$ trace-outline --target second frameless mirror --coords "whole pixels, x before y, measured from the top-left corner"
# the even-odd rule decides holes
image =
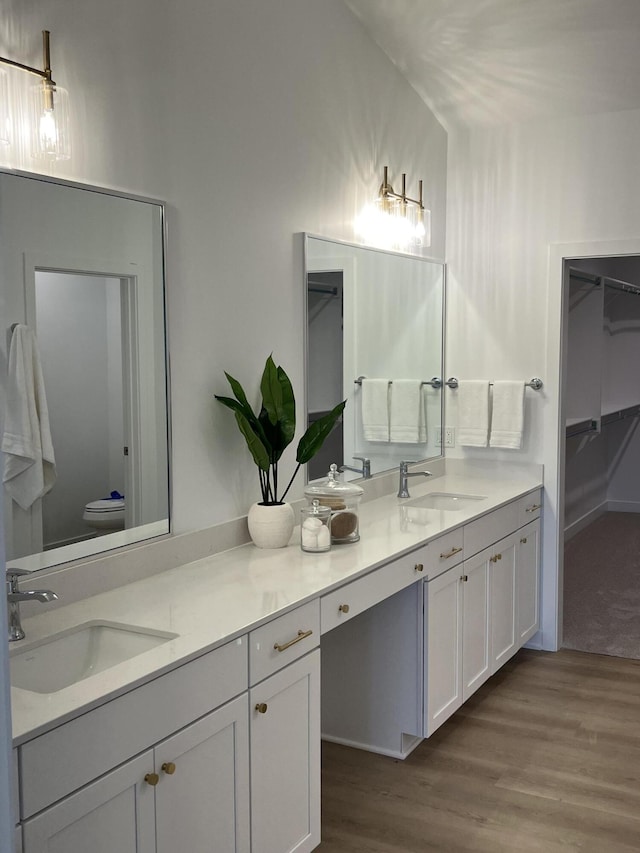
[[[402,460],[416,461],[441,456],[443,399],[442,395],[444,302],[444,264],[429,259],[392,253],[305,234],[306,284],[307,388],[307,417],[311,424],[343,399],[347,399],[343,420],[308,465],[308,479],[324,476],[333,462],[345,468],[345,479],[362,477],[362,459],[369,459],[371,475],[393,468]]]

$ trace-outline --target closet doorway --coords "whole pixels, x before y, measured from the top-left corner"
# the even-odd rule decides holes
[[[563,608],[561,645],[572,649],[640,659],[640,255],[573,258],[564,262],[565,315],[562,402],[566,426],[564,438],[564,512],[560,527],[564,553]]]

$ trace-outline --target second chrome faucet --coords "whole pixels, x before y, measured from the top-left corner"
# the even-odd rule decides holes
[[[433,475],[428,471],[423,471],[409,472],[408,469],[410,462],[402,461],[399,464],[399,483],[398,498],[409,498],[410,496],[408,489],[408,478],[410,477],[421,476],[428,477]]]

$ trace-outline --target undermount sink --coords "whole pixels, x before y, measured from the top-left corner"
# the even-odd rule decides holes
[[[488,496],[439,492],[433,492],[420,497],[406,501],[406,506],[448,511],[457,511],[469,508],[479,501],[485,500]]]
[[[11,685],[22,689],[44,694],[53,693],[152,649],[178,636],[177,634],[105,621],[94,621],[85,623],[42,640],[10,650]]]

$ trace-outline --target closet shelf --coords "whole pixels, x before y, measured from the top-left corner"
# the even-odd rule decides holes
[[[601,419],[601,424],[605,426],[616,421],[628,418],[636,417],[640,416],[640,404],[631,405],[603,412]]]
[[[598,431],[598,420],[593,418],[579,419],[568,419],[566,423],[566,437],[569,438],[585,433]]]
[[[611,408],[602,412],[600,418],[575,418],[567,419],[566,424],[566,437],[573,437],[584,433],[593,432],[598,432],[600,428],[620,420],[631,418],[640,417],[640,403],[621,407]]]

